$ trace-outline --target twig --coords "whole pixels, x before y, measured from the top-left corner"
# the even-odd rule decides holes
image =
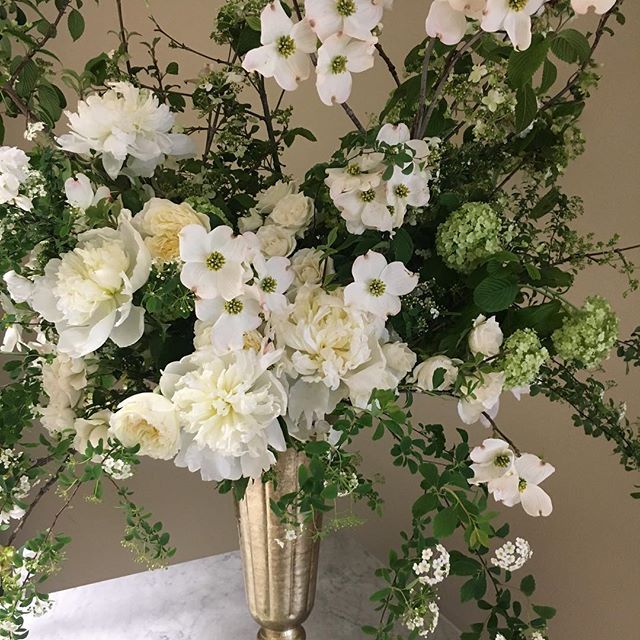
[[[493,418],[486,412],[481,413],[490,424],[494,433],[500,435],[513,449],[516,455],[520,456],[520,450],[510,438],[500,430]]]
[[[115,0],[116,2],[119,26],[119,35],[121,43],[121,49],[125,56],[125,62],[128,74],[131,78],[133,75],[129,54],[127,34],[124,22],[122,4],[122,0]]]
[[[256,74],[257,78],[256,88],[257,88],[264,113],[267,132],[272,148],[271,153],[275,171],[282,176],[282,169],[279,158],[278,149],[278,144],[276,140],[272,122],[270,109],[266,90],[264,80],[259,74]]]
[[[606,256],[610,254],[615,253],[622,257],[622,254],[628,251],[640,249],[640,244],[636,244],[617,248],[612,248],[609,250],[583,254],[574,254],[560,261],[554,262],[551,266],[555,266],[581,259],[595,259]]]
[[[397,87],[401,86],[401,82],[396,68],[392,61],[380,43],[377,43],[375,46],[380,56],[385,63]]]
[[[412,127],[414,136],[417,136],[418,132],[421,128],[425,113],[427,90],[427,86],[429,66],[431,57],[436,41],[435,39],[431,39],[425,49],[424,61],[423,61],[419,101],[413,127]]]

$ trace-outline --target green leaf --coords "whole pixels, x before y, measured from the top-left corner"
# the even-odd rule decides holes
[[[179,72],[179,66],[177,62],[173,61],[167,65],[166,70],[166,74],[173,75],[177,75]]]
[[[547,58],[544,63],[543,72],[540,87],[539,89],[541,93],[547,92],[555,83],[558,75],[558,71],[556,65]]]
[[[506,309],[514,303],[519,291],[519,286],[513,275],[504,274],[494,274],[484,279],[476,288],[474,292],[474,302],[481,310],[492,313]]]
[[[71,36],[74,41],[78,40],[82,35],[85,29],[85,22],[83,17],[81,13],[76,9],[72,9],[68,16],[68,26],[69,32]]]
[[[394,253],[395,259],[404,263],[407,264],[413,255],[414,249],[414,243],[408,231],[404,228],[398,228],[391,244]]]
[[[509,82],[515,89],[523,86],[531,81],[533,76],[543,63],[546,58],[549,48],[549,44],[547,40],[542,40],[531,45],[527,50],[521,51],[515,51],[511,54],[508,64],[507,75]]]
[[[471,576],[476,574],[483,569],[480,563],[474,559],[467,556],[458,551],[453,550],[450,555],[451,574],[459,576]]]
[[[528,575],[523,578],[520,584],[520,589],[526,596],[530,596],[534,593],[536,586],[535,580],[532,575]]]
[[[316,142],[318,140],[313,133],[307,129],[299,127],[288,131],[283,135],[283,139],[287,147],[291,147],[297,136],[300,136],[312,142]]]
[[[433,536],[439,539],[448,537],[454,533],[458,523],[458,517],[454,508],[450,507],[441,511],[434,517],[433,524]]]
[[[559,201],[560,195],[560,191],[555,187],[545,194],[529,213],[528,217],[535,220],[539,219],[551,212]]]
[[[62,114],[62,107],[60,103],[59,96],[55,89],[51,86],[42,84],[38,89],[38,98],[40,106],[47,116],[50,121],[50,124],[55,124]]]
[[[533,121],[537,113],[538,109],[536,94],[530,84],[526,84],[518,89],[516,93],[517,104],[515,110],[516,132],[524,131]]]
[[[257,16],[247,16],[246,18],[246,22],[249,27],[255,31],[260,32],[261,30],[261,25],[260,18]]]
[[[588,61],[591,55],[591,47],[585,35],[574,29],[567,29],[556,34],[551,43],[551,49],[558,58],[563,61],[572,64],[578,62],[584,63]]]
[[[415,519],[420,518],[432,511],[437,507],[438,501],[435,494],[429,493],[420,497],[413,505],[412,512]]]
[[[16,90],[21,97],[27,98],[31,96],[37,84],[40,73],[38,67],[33,60],[29,59],[24,65],[19,75]]]
[[[539,616],[545,620],[549,620],[555,616],[557,612],[555,608],[546,606],[533,605],[533,609]]]

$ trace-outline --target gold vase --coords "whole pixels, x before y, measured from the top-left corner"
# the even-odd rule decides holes
[[[249,484],[244,499],[236,503],[240,548],[242,557],[247,601],[251,615],[260,626],[257,640],[304,640],[306,635],[302,625],[311,613],[315,597],[319,550],[319,538],[316,534],[321,525],[321,515],[313,524],[306,523],[303,529],[295,528],[296,538],[288,541],[286,533],[292,530],[292,524],[282,524],[270,507],[270,500],[277,500],[282,496],[298,490],[298,470],[300,465],[306,461],[305,455],[291,449],[279,455],[275,468],[277,483],[256,481]]]

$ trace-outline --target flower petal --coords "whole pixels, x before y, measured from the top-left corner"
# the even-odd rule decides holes
[[[521,494],[521,500],[523,508],[528,515],[535,517],[541,516],[546,517],[552,513],[553,508],[551,499],[547,493],[537,485],[529,485]]]

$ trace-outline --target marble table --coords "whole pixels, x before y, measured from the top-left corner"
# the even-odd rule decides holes
[[[43,617],[28,620],[29,640],[255,640],[257,628],[246,610],[239,552],[235,552],[173,565],[167,569],[141,573],[53,593],[53,609]],[[342,535],[324,540],[321,555],[318,591],[314,612],[305,625],[308,640],[355,640],[363,637],[360,627],[377,620],[368,596],[379,588],[373,573],[379,562],[350,537]],[[452,624],[442,618],[433,640],[457,640],[459,633]]]

